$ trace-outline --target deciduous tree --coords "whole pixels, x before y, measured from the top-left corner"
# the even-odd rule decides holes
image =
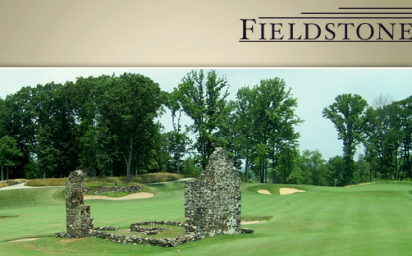
[[[228,91],[229,84],[225,77],[219,76],[216,71],[212,70],[205,74],[203,70],[197,71],[193,70],[184,77],[178,87],[178,100],[183,110],[193,121],[193,125],[190,126],[191,131],[195,133],[197,138],[195,146],[201,158],[201,164],[204,169],[207,165],[209,156],[217,146],[222,146],[224,143],[218,132],[225,118],[232,110],[228,104],[226,99],[229,94]]]
[[[22,154],[20,150],[17,146],[17,145],[16,141],[11,137],[9,136],[5,136],[0,139],[0,154],[1,176],[1,180],[5,179],[4,178],[3,169],[4,166],[6,169],[6,177],[8,181],[9,175],[9,169],[17,165],[19,162],[17,158],[22,156]]]
[[[360,95],[354,94],[341,94],[336,97],[334,103],[323,109],[323,117],[331,120],[334,124],[338,132],[338,139],[343,140],[343,156],[345,160],[345,166],[346,182],[351,184],[353,173],[353,158],[356,151],[356,146],[362,141],[364,133],[363,130],[364,130],[362,118],[361,118],[368,104]]]

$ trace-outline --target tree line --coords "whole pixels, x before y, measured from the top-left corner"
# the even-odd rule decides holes
[[[300,135],[294,128],[304,121],[295,114],[298,104],[286,82],[279,78],[265,79],[253,86],[246,86],[239,89],[234,100],[228,100],[230,86],[225,76],[220,76],[214,71],[193,70],[187,74],[171,92],[162,91],[159,85],[150,78],[140,74],[126,73],[116,76],[81,77],[63,84],[50,83],[33,87],[28,86],[0,100],[0,154],[1,178],[16,177],[36,178],[41,177],[65,177],[78,166],[88,170],[90,175],[104,175],[126,176],[128,182],[132,176],[148,172],[171,172],[194,176],[198,176],[208,163],[208,158],[216,146],[224,147],[235,166],[240,172],[244,181],[251,180],[264,183],[287,183],[325,185],[346,185],[359,180],[359,168],[363,169],[360,180],[366,179],[368,172],[370,178],[397,179],[410,178],[411,168],[410,154],[411,148],[411,98],[377,107],[370,107],[359,95],[338,95],[335,103],[324,109],[323,115],[334,123],[344,144],[344,154],[325,161],[318,150],[300,152],[298,141]],[[167,112],[171,114],[173,130],[164,133],[164,124],[157,120]],[[357,162],[353,160],[356,147],[360,142],[364,144],[365,152]],[[182,125],[181,120],[182,115],[188,116],[192,121],[191,125]]]
[[[287,183],[322,185],[327,186],[341,186],[369,182],[376,180],[411,180],[412,162],[411,156],[412,146],[412,95],[401,101],[392,101],[387,97],[379,96],[371,105],[358,94],[339,94],[333,103],[323,109],[322,115],[333,123],[338,133],[338,139],[342,141],[343,145],[342,155],[334,156],[327,161],[322,158],[322,154],[317,150],[304,150],[295,160],[295,165]],[[359,152],[356,160],[355,155],[359,145],[363,145],[363,152]]]
[[[343,152],[342,156],[336,156],[328,161],[327,166],[331,171],[334,180],[340,185],[344,185],[365,182],[370,182],[374,179],[393,180],[411,180],[412,163],[410,154],[412,149],[412,95],[403,100],[393,102],[387,98],[379,96],[371,106],[360,95],[354,94],[343,94],[337,96],[334,103],[324,108],[323,112],[323,116],[333,122],[338,133],[338,139],[342,140],[343,144]],[[357,145],[363,145],[364,152],[358,155],[358,160],[354,160]],[[332,185],[330,181],[327,185]]]

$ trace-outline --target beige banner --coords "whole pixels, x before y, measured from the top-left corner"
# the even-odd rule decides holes
[[[399,41],[403,34],[406,39],[412,37],[412,6],[411,1],[325,1],[292,0],[282,1],[209,0],[205,1],[181,0],[174,1],[100,0],[72,0],[68,1],[42,0],[0,0],[0,66],[85,66],[182,67],[367,67],[410,67],[412,63],[411,40]],[[259,41],[261,37],[261,23],[265,23],[265,41],[271,41],[273,30],[278,30],[280,26],[271,27],[270,23],[282,23],[281,31],[275,33],[275,37],[283,35],[285,39],[281,42],[240,42],[244,32],[243,19],[255,19],[256,23],[248,20],[246,29],[253,25],[253,31],[246,30],[251,40]],[[315,23],[321,29],[318,40],[324,40],[317,42],[309,39],[317,36],[317,29],[315,25],[309,25],[308,40],[304,40],[305,36],[305,23]],[[352,40],[357,40],[365,42],[351,42],[343,41],[344,35],[343,24],[338,28],[338,23],[354,23],[348,27],[348,37]],[[303,37],[300,42],[290,42],[290,23],[294,23],[294,33]],[[328,28],[333,28],[336,33],[335,42],[326,40],[333,37],[326,29],[326,23],[335,23]],[[343,7],[382,8],[387,9],[338,9]],[[350,14],[350,12],[365,12],[367,11],[379,14]],[[312,18],[315,17],[346,17],[341,19]],[[383,23],[389,34],[379,27],[378,23]],[[260,19],[263,17],[279,17],[276,19]],[[338,12],[346,12],[349,14],[334,14]],[[377,17],[359,19],[356,17]],[[357,30],[363,22],[371,25],[363,25]],[[371,40],[363,40],[371,35]],[[398,17],[392,19],[386,17]],[[357,32],[361,34],[359,39]]]

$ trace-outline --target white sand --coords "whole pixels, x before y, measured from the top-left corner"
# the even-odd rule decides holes
[[[140,192],[138,193],[131,194],[121,197],[111,197],[99,195],[85,195],[84,198],[86,200],[96,199],[105,200],[125,200],[140,199],[149,198],[154,196],[154,194],[152,193],[144,192]]]
[[[260,221],[256,220],[258,221],[241,221],[241,225],[244,225],[253,224],[267,222],[265,221]]]
[[[270,195],[271,193],[267,190],[261,189],[263,190],[258,190],[259,193],[264,194]]]
[[[362,183],[354,185],[348,185],[344,187],[352,187],[357,186],[368,185],[373,184],[369,182],[367,183]]]
[[[300,190],[292,188],[281,188],[280,191],[280,195],[287,195],[292,194],[298,192],[307,192],[303,190]]]
[[[18,242],[31,241],[36,240],[41,238],[22,238],[24,239],[19,239],[11,241],[7,241],[10,242]]]

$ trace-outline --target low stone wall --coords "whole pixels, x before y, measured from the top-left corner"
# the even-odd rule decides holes
[[[93,235],[93,231],[118,231],[121,229],[118,227],[107,227],[104,226],[100,227],[95,227],[89,230],[89,231],[85,237],[92,237]],[[55,233],[55,236],[59,238],[73,238],[66,232],[59,232]]]
[[[151,222],[146,222],[132,223],[130,226],[130,231],[133,232],[148,235],[155,235],[159,233],[169,229],[165,227],[154,227],[156,226],[150,227],[145,227],[148,225],[164,225],[179,226],[183,226],[186,224],[183,222],[163,221],[155,221]]]
[[[104,231],[117,231],[121,229],[118,227],[107,227],[103,226],[101,227],[94,227],[93,230]]]
[[[137,237],[134,235],[124,235],[114,234],[106,231],[119,230],[119,227],[96,227],[89,231],[88,237],[92,237],[96,238],[103,239],[113,242],[124,244],[140,244],[156,246],[161,247],[175,247],[181,244],[192,242],[205,238],[204,236],[197,235],[193,233],[187,234],[173,238],[169,238],[161,239],[149,237]],[[164,221],[154,221],[150,222],[146,222],[132,223],[131,226],[137,227],[141,227],[141,225],[163,225],[184,226],[188,225],[184,222]],[[240,234],[254,234],[254,231],[252,229],[242,228]],[[69,238],[66,232],[55,233],[56,237],[65,238]],[[156,228],[154,227],[146,227],[149,228]]]
[[[142,190],[142,188],[141,186],[131,185],[129,186],[110,186],[92,187],[84,186],[84,193],[93,194],[112,193],[131,192],[138,192]]]
[[[168,221],[145,221],[147,222],[142,222],[132,223],[131,226],[133,225],[135,226],[152,225],[164,225],[179,226],[183,226],[188,225],[184,222]]]
[[[241,228],[241,234],[254,234],[254,230],[253,229],[245,228]]]
[[[124,244],[142,244],[155,246],[162,247],[174,247],[186,243],[195,241],[201,239],[201,237],[193,235],[188,235],[178,236],[175,238],[168,238],[162,239],[147,237],[141,237],[121,235],[113,234],[108,232],[100,231],[94,231],[93,229],[91,236],[92,237],[103,239],[114,242]]]
[[[168,228],[162,227],[148,227],[136,226],[132,226],[130,230],[133,232],[148,235],[154,235],[164,231],[169,230]]]

